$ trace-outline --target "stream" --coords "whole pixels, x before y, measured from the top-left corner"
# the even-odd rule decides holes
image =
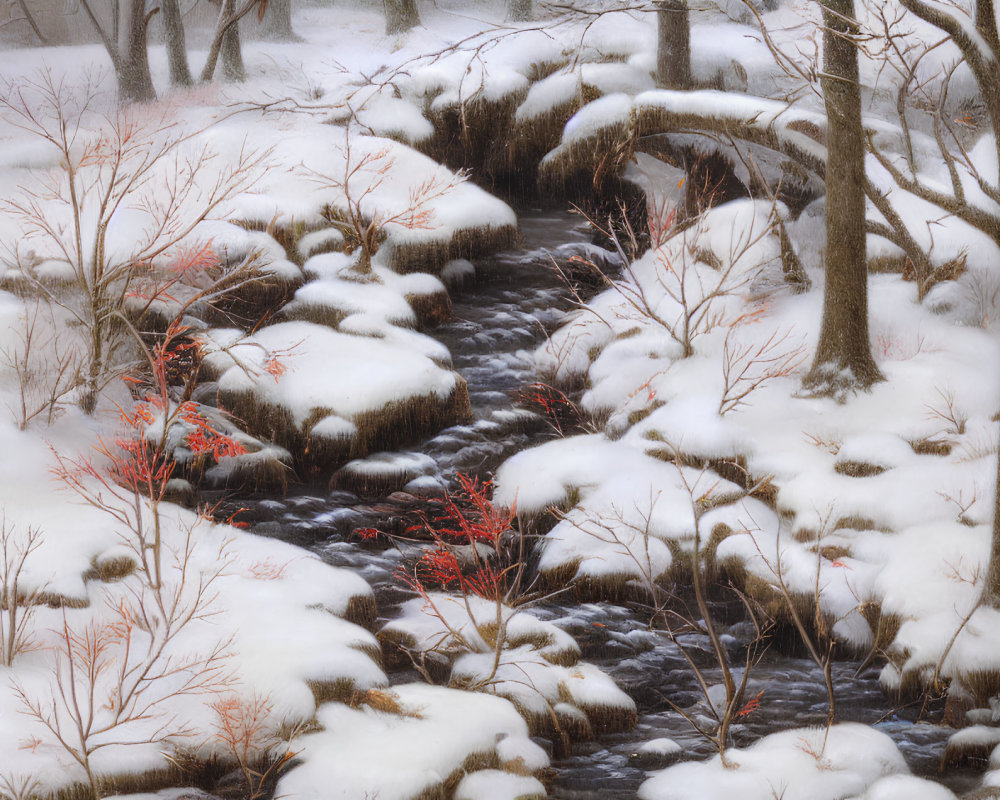
[[[509,456],[552,435],[546,420],[512,405],[518,391],[538,380],[529,355],[572,305],[569,291],[552,270],[548,252],[563,258],[582,252],[601,257],[576,217],[557,212],[533,213],[521,217],[522,248],[479,261],[475,281],[452,290],[454,317],[430,333],[450,349],[455,367],[468,382],[474,422],[445,429],[404,454],[375,456],[377,460],[406,462],[415,477],[406,490],[373,500],[323,486],[294,486],[284,498],[231,498],[255,532],[287,540],[314,551],[331,564],[357,571],[374,588],[381,621],[392,618],[398,605],[410,596],[392,576],[400,560],[400,553],[359,543],[351,534],[357,528],[400,526],[421,502],[418,489],[445,486],[456,472],[486,475]],[[533,612],[573,634],[583,650],[583,658],[599,666],[633,697],[639,709],[638,728],[574,745],[569,756],[553,759],[554,778],[549,796],[566,800],[633,798],[648,771],[668,763],[636,754],[641,744],[666,736],[682,746],[684,759],[709,757],[714,750],[665,699],[695,715],[704,705],[694,674],[677,647],[663,635],[649,630],[639,611],[618,605],[553,601]],[[838,720],[870,724],[894,738],[915,774],[944,781],[956,794],[975,787],[978,775],[970,770],[952,770],[940,776],[937,767],[951,729],[917,718],[917,709],[895,709],[879,687],[877,665],[858,672],[859,664],[845,661],[834,665]],[[810,660],[770,649],[751,672],[746,697],[760,696],[760,708],[733,727],[734,742],[742,746],[779,729],[826,722],[827,700],[822,671]],[[702,652],[708,681],[719,681],[718,669],[712,670],[707,638],[690,633],[683,642],[696,659]],[[743,619],[723,630],[737,665],[751,626]],[[412,669],[391,672],[393,683],[420,679]]]

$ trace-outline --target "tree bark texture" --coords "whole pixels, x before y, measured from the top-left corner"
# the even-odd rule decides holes
[[[150,102],[156,99],[156,93],[152,82],[148,59],[147,32],[148,19],[146,5],[146,0],[130,0],[128,5],[127,36],[126,51],[117,59],[116,68],[120,101],[124,103],[141,103]]]
[[[533,12],[532,0],[508,0],[507,5],[507,20],[517,22],[531,20]]]
[[[996,488],[990,555],[986,578],[983,588],[982,603],[994,608],[1000,608],[1000,457],[998,457],[997,465]]]
[[[824,72],[821,83],[828,118],[826,188],[826,245],[825,268],[826,280],[820,336],[815,359],[803,385],[819,393],[838,395],[845,390],[865,388],[883,379],[871,354],[868,324],[867,274],[865,209],[865,140],[862,124],[857,50],[852,37],[857,27],[853,0],[824,0],[822,5],[824,25]]]
[[[692,84],[690,50],[690,24],[687,0],[660,0],[657,4],[657,82],[663,88],[683,90],[691,89]]]
[[[246,71],[242,55],[241,40],[238,22],[229,26],[223,35],[221,45],[221,52],[223,64],[223,74],[226,79],[232,81],[243,81],[246,77]]]
[[[186,51],[185,31],[178,0],[159,0],[163,17],[171,84],[175,86],[190,86],[193,82]]]
[[[386,22],[386,34],[393,35],[407,31],[420,24],[420,20],[416,5],[416,0],[383,0]]]
[[[267,7],[263,21],[257,30],[257,35],[261,38],[273,41],[295,41],[299,38],[294,32],[291,21],[291,0],[268,0]]]

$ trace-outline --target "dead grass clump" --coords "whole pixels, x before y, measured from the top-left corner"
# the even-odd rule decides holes
[[[279,322],[288,321],[305,321],[337,330],[342,321],[348,316],[348,312],[343,309],[325,305],[317,305],[294,301],[282,308],[275,317],[275,321]]]
[[[1000,742],[1000,729],[991,729],[982,732],[987,735],[980,739],[965,738],[960,735],[952,736],[949,740],[940,761],[941,770],[965,767],[981,770],[987,767],[992,751]]]
[[[515,225],[482,225],[456,230],[450,239],[419,242],[401,242],[392,238],[385,244],[388,254],[388,263],[396,271],[401,273],[424,272],[438,274],[448,262],[458,259],[473,259],[513,247],[517,241],[518,232]]]
[[[951,442],[931,437],[909,442],[914,452],[919,455],[944,456],[948,456],[952,452],[953,446]]]
[[[224,408],[231,417],[239,421],[240,427],[257,438],[278,443],[295,453],[298,449],[289,445],[301,445],[301,435],[296,426],[290,411],[282,407],[264,402],[252,391],[230,391],[220,389],[218,395],[219,407]]]
[[[136,560],[130,555],[116,554],[108,557],[96,557],[92,562],[92,567],[99,580],[106,583],[119,581],[132,574],[138,567]]]
[[[450,296],[446,289],[438,292],[422,294],[407,294],[404,298],[413,310],[417,318],[419,329],[425,329],[435,327],[450,319],[452,315],[452,304]]]
[[[382,628],[375,634],[382,648],[383,658],[386,668],[391,671],[411,665],[410,653],[416,653],[418,649],[416,639],[409,633],[398,629],[390,628]],[[447,679],[447,672],[444,678]]]
[[[356,468],[349,464],[334,473],[329,482],[329,489],[334,490],[343,490],[364,498],[374,498],[385,497],[403,488],[416,475],[404,466],[385,464],[377,473],[364,466]]]
[[[185,784],[191,777],[177,765],[169,765],[157,769],[144,772],[126,772],[101,776],[97,779],[102,796],[125,795],[155,792],[167,788]],[[58,790],[48,796],[53,800],[93,800],[92,788],[86,784],[75,784]]]
[[[550,108],[545,113],[514,123],[508,151],[511,166],[521,163],[538,164],[547,153],[559,145],[566,123],[582,106],[597,99],[600,95],[596,90],[586,84],[582,88],[582,95]]]
[[[862,478],[875,476],[881,474],[887,470],[882,466],[865,462],[849,460],[839,461],[834,465],[834,471],[839,474],[854,478]]]
[[[344,619],[370,631],[374,631],[378,614],[377,605],[372,595],[353,595],[349,600],[343,615]]]
[[[317,706],[329,702],[341,702],[349,705],[351,698],[363,692],[351,678],[342,677],[332,681],[325,681],[311,680],[307,682]]]
[[[335,412],[328,408],[316,408],[299,428],[288,410],[265,401],[252,391],[219,391],[219,402],[253,436],[276,443],[292,452],[297,462],[312,470],[330,470],[350,459],[363,457],[369,453],[382,450],[392,450],[442,428],[468,420],[471,413],[467,386],[463,378],[456,375],[456,387],[444,400],[435,395],[422,395],[387,404],[380,408],[357,416],[352,421],[356,427],[356,434],[352,438],[322,436],[313,434],[313,427]]]
[[[837,519],[833,526],[832,531],[847,529],[859,531],[878,530],[884,532],[891,532],[891,530],[884,526],[880,526],[876,520],[856,514],[849,514]],[[815,542],[816,536],[816,532],[812,531],[810,540]],[[797,531],[796,539],[800,538]]]
[[[301,276],[295,278],[280,276],[261,268],[255,278],[235,287],[212,303],[203,313],[203,320],[213,327],[229,327],[235,325],[243,327],[252,327],[289,302],[303,283]]]
[[[592,136],[561,144],[547,155],[539,165],[538,180],[540,192],[560,196],[583,196],[587,190],[605,195],[633,157],[635,143],[633,126],[621,121],[602,129]]]
[[[265,448],[261,450],[228,457],[223,463],[210,467],[204,472],[203,479],[205,484],[210,487],[255,494],[275,494],[284,495],[293,472],[290,455],[275,448]]]
[[[861,604],[860,612],[867,622],[874,634],[874,652],[886,652],[896,637],[903,622],[903,618],[895,614],[885,612],[879,603],[868,602]]]
[[[635,709],[600,705],[587,705],[582,708],[587,717],[594,733],[598,735],[602,735],[627,731],[633,729],[639,720]]]
[[[550,718],[547,722],[547,726],[555,733],[562,736],[570,742],[588,741],[595,738],[593,728],[587,715],[580,708],[568,703],[557,703],[552,710],[555,718],[555,726]]]
[[[434,134],[421,144],[421,149],[432,158],[452,169],[467,168],[485,188],[492,190],[499,183],[509,181],[511,177],[507,153],[511,141],[505,133],[513,131],[515,112],[527,95],[527,88],[520,87],[503,96],[487,99],[472,92],[469,97],[448,107],[428,108],[425,114],[434,127]]]
[[[434,395],[415,396],[404,401],[387,404],[380,409],[360,415],[352,420],[357,427],[356,451],[351,457],[358,457],[379,450],[393,450],[441,428],[471,420],[471,409],[467,385],[464,379],[456,374],[456,385],[450,396],[443,400]]]

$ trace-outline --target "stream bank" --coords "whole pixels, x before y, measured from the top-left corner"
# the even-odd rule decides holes
[[[373,587],[378,605],[377,627],[393,619],[410,594],[395,576],[402,553],[358,540],[358,529],[403,530],[426,505],[425,496],[452,487],[456,472],[487,476],[509,456],[555,435],[545,418],[514,406],[519,391],[539,380],[530,354],[572,306],[572,295],[551,268],[551,256],[598,255],[577,216],[540,212],[521,216],[522,247],[476,262],[476,277],[452,288],[453,318],[434,329],[432,335],[450,350],[455,367],[467,381],[473,421],[444,430],[409,449],[365,458],[389,477],[382,492],[359,494],[322,485],[292,487],[286,497],[231,497],[226,507],[246,509],[241,518],[250,522],[254,532],[290,541],[317,553],[328,563],[354,571]],[[696,714],[702,701],[694,675],[675,644],[648,628],[640,609],[612,603],[569,603],[557,597],[532,613],[572,634],[582,647],[583,657],[611,676],[637,703],[640,718],[635,729],[580,742],[553,760],[550,796],[567,800],[634,797],[648,770],[665,766],[675,758],[640,753],[643,743],[667,737],[681,746],[683,759],[709,757],[713,750],[663,698]],[[919,708],[895,709],[879,685],[877,669],[871,665],[856,675],[860,662],[843,660],[834,665],[839,720],[863,722],[891,735],[916,774],[934,779],[950,730],[932,721],[918,721]],[[823,723],[827,711],[822,672],[806,658],[771,650],[753,670],[747,695],[760,695],[760,709],[732,729],[737,747],[788,727]],[[724,628],[735,662],[747,643],[748,621],[736,618]],[[971,790],[978,776],[967,769],[948,771],[947,784],[956,792]],[[720,679],[711,666],[707,638],[691,634],[687,645],[705,656],[706,677]],[[420,679],[414,669],[398,668],[389,675],[393,684]]]

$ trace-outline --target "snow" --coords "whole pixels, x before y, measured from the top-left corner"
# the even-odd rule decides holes
[[[398,292],[381,283],[359,281],[341,277],[330,277],[311,281],[297,291],[292,301],[283,308],[284,313],[292,318],[307,318],[327,314],[343,317],[362,312],[376,315],[395,325],[415,325],[416,319],[412,309]],[[323,256],[318,256],[305,263],[304,270],[318,273],[323,267],[311,263],[322,258],[327,263],[338,259],[328,259]]]
[[[683,750],[681,746],[671,739],[665,738],[657,738],[643,743],[636,751],[640,754],[646,755],[667,756],[679,755]]]
[[[305,735],[298,740],[300,764],[287,772],[279,781],[276,792],[283,797],[322,800],[352,800],[366,795],[384,800],[409,800],[445,784],[471,757],[488,761],[504,740],[527,741],[527,724],[507,701],[494,697],[421,684],[395,685],[387,696],[399,706],[399,712],[377,710],[369,705],[353,708],[340,704],[325,704],[318,709],[317,718],[323,730]]]
[[[542,117],[564,105],[570,104],[579,98],[581,91],[581,77],[577,74],[566,72],[559,72],[532,84],[523,103],[516,110],[516,121],[520,124]]]
[[[493,693],[511,700],[527,713],[545,723],[552,708],[560,702],[569,702],[580,711],[597,713],[615,709],[628,715],[635,712],[634,702],[607,676],[592,665],[579,661],[580,650],[573,638],[552,624],[539,620],[528,611],[518,611],[474,595],[458,597],[433,592],[406,602],[398,617],[385,625],[378,635],[391,641],[400,641],[403,646],[416,653],[433,653],[453,659],[451,684]],[[494,639],[498,612],[503,620],[504,636],[498,653]],[[528,760],[537,759],[529,753]]]
[[[945,787],[932,781],[908,775],[892,775],[880,779],[871,785],[861,797],[861,800],[954,800],[955,795]]]
[[[979,605],[990,545],[998,422],[997,249],[991,237],[895,186],[887,170],[870,157],[866,169],[936,266],[964,258],[968,271],[917,301],[916,286],[891,273],[869,277],[871,343],[886,382],[840,400],[803,396],[798,389],[819,333],[824,239],[822,197],[800,212],[757,199],[720,204],[626,269],[618,283],[564,320],[533,358],[540,374],[584,387],[579,405],[601,422],[596,433],[556,440],[512,456],[497,472],[496,498],[528,519],[559,510],[539,552],[539,568],[584,586],[621,581],[633,590],[682,573],[700,534],[704,553],[769,592],[780,583],[797,599],[816,600],[841,644],[865,653],[874,645],[873,610],[899,632],[884,647],[883,683],[890,689],[941,680],[958,690],[1000,670],[1000,611]],[[434,149],[434,126],[465,106],[535,132],[574,110],[548,163],[658,114],[725,119],[815,164],[825,161],[823,114],[820,97],[796,92],[741,9],[693,9],[693,70],[697,79],[729,90],[654,90],[655,39],[652,13],[609,13],[584,23],[507,25],[498,6],[422,5],[426,25],[391,38],[375,8],[296,7],[297,43],[245,43],[249,81],[176,92],[155,108],[173,108],[178,129],[215,154],[194,192],[205,191],[239,152],[266,153],[267,169],[192,232],[229,264],[253,256],[258,273],[296,298],[249,335],[214,328],[201,333],[219,390],[287,415],[295,432],[351,448],[370,417],[416,397],[446,403],[462,388],[446,346],[419,331],[414,306],[475,275],[456,242],[509,235],[518,221],[508,205],[413,147]],[[457,785],[456,799],[545,796],[536,774],[549,764],[518,711],[580,721],[608,709],[626,716],[636,708],[610,678],[583,661],[572,637],[530,609],[503,608],[509,641],[496,665],[485,629],[496,608],[478,598],[435,598],[466,644],[451,643],[452,679],[481,692],[404,684],[387,691],[375,637],[343,617],[372,592],[361,578],[293,547],[161,505],[166,549],[182,553],[187,531],[198,527],[190,567],[213,578],[212,616],[194,621],[170,654],[186,658],[227,642],[236,696],[270,698],[275,722],[321,726],[292,744],[302,761],[282,777],[279,796],[407,798]],[[21,574],[22,583],[64,607],[35,606],[33,626],[44,648],[20,654],[9,672],[30,697],[50,697],[60,626],[116,625],[114,602],[144,596],[140,575],[107,576],[139,562],[115,524],[50,479],[54,451],[71,459],[116,436],[114,404],[129,404],[127,390],[113,384],[92,419],[74,410],[72,391],[22,432],[0,421],[0,506],[17,542],[35,525],[43,537]],[[887,737],[860,725],[838,725],[823,750],[819,731],[785,731],[728,754],[739,768],[726,770],[717,759],[672,767],[644,784],[642,798],[762,797],[945,800],[949,790],[909,775]],[[40,776],[40,791],[64,789],[83,773],[24,710],[7,681],[0,688],[0,760],[5,774]],[[994,135],[961,119],[978,93],[968,68],[957,69],[946,114],[960,127],[959,181],[971,204],[995,216],[997,209],[974,177],[998,178]],[[781,347],[804,358],[724,414],[726,354],[785,334]],[[900,168],[900,131],[885,110],[901,79],[869,53],[861,54],[867,128]],[[166,766],[166,744],[140,744],[155,726],[152,719],[130,723],[122,739],[94,756],[98,772],[142,773]],[[9,189],[59,165],[53,150],[2,122],[0,178]],[[0,292],[0,401],[17,418],[21,397],[10,362],[24,355],[22,297]],[[100,47],[5,51],[4,77],[17,78],[45,63],[60,81],[107,59]],[[778,44],[809,72],[817,9],[789,3],[762,13]],[[401,472],[407,491],[441,491],[444,483],[423,454],[377,454],[347,465],[362,477]],[[681,206],[684,193],[678,169],[637,151],[624,174],[666,210]],[[387,220],[370,272],[362,272],[337,217],[357,197],[366,221]],[[215,695],[170,697],[161,712],[191,721],[203,756],[221,755],[208,704]],[[0,240],[33,247],[40,277],[64,292],[71,273],[50,246],[29,240],[4,206]],[[429,651],[448,631],[415,599],[384,626]],[[919,179],[948,194],[953,184],[925,119],[913,121]],[[782,217],[814,288],[798,296],[786,290],[772,221]],[[127,256],[149,213],[137,203],[111,220],[111,253]],[[49,341],[36,353],[50,360],[77,329],[61,311],[39,323]],[[234,430],[233,437],[252,451],[239,463],[292,460],[288,450]],[[923,58],[916,79],[930,86],[958,52],[948,43]],[[963,10],[932,0],[990,61],[993,57]],[[722,459],[770,491],[755,498],[717,474]],[[245,105],[285,97],[302,106],[299,114],[249,112]],[[429,184],[445,186],[415,220],[406,221],[413,194]],[[955,734],[953,745],[992,745],[996,729],[971,727]],[[682,342],[684,304],[707,306],[704,324]],[[205,479],[223,484],[241,469],[235,457],[209,466]],[[870,236],[869,257],[899,257],[896,246]],[[166,58],[153,46],[154,81],[166,90]],[[313,690],[338,688],[345,701],[316,706]],[[180,463],[193,460],[178,429],[169,445]],[[665,756],[680,746],[656,738],[638,749]],[[918,45],[938,35],[906,15]],[[771,154],[762,167],[770,184],[785,158]],[[341,181],[347,159],[376,165]],[[995,724],[993,710],[969,715],[969,722]],[[880,22],[867,7],[860,10],[866,31]],[[5,255],[5,288],[19,283]],[[98,137],[94,116],[80,139]]]
[[[828,800],[861,795],[874,783],[884,777],[908,772],[905,761],[890,738],[884,734],[856,723],[842,723],[831,728],[824,743],[824,729],[794,729],[766,736],[747,748],[727,750],[726,759],[736,766],[727,769],[718,756],[703,762],[687,762],[667,768],[644,783],[638,793],[640,800],[709,800],[738,797],[748,800],[770,800],[775,794],[788,800]]]
[[[425,355],[365,336],[343,334],[309,322],[288,322],[266,327],[234,346],[212,352],[208,358],[220,373],[219,390],[234,393],[251,393],[258,402],[287,411],[300,429],[317,409],[348,420],[393,402],[401,402],[411,398],[431,396],[444,402],[456,388],[455,374],[439,367]],[[265,370],[268,358],[278,356],[286,368],[278,379]]]
[[[149,736],[174,713],[189,721],[192,738],[204,741],[206,752],[220,752],[212,733],[213,714],[207,705],[233,685],[270,700],[273,716],[293,724],[309,719],[316,709],[310,684],[349,681],[360,690],[382,685],[387,679],[371,655],[377,645],[372,634],[342,619],[353,599],[371,597],[370,587],[354,573],[327,565],[294,546],[202,520],[192,512],[164,504],[160,513],[166,575],[171,588],[181,579],[172,554],[184,555],[187,531],[195,532],[186,570],[190,586],[211,579],[201,613],[172,640],[166,654],[177,665],[223,646],[222,670],[232,677],[208,693],[172,696],[170,686],[151,687],[159,701],[153,714],[112,730],[104,739],[111,746],[96,753],[93,768],[103,774],[141,773],[165,767],[164,744],[130,745],[128,739]],[[135,572],[112,584],[93,578],[92,565],[136,559],[125,530],[96,508],[83,504],[50,476],[53,453],[33,435],[13,431],[7,424],[0,427],[7,452],[18,454],[1,465],[0,500],[7,524],[20,536],[32,525],[41,533],[40,547],[31,554],[21,578],[25,590],[36,586],[68,603],[63,609],[34,606],[33,631],[40,648],[15,658],[12,678],[0,688],[0,711],[5,719],[18,720],[17,726],[0,726],[0,756],[7,776],[27,775],[39,779],[42,789],[59,789],[82,779],[82,772],[66,763],[64,754],[42,727],[25,715],[13,687],[44,704],[54,689],[52,667],[46,662],[60,647],[63,620],[81,632],[89,625],[114,622],[116,603],[150,602],[150,590]],[[62,421],[47,431],[67,454],[86,452],[97,443],[95,433],[71,410]],[[136,630],[132,659],[142,657],[145,638]],[[189,592],[183,592],[184,603],[194,602]],[[55,705],[65,725],[65,708]]]
[[[470,773],[463,777],[455,791],[454,800],[533,800],[547,797],[544,785],[538,779],[528,776],[514,775],[497,770],[482,770]]]
[[[503,766],[510,766],[514,772],[523,771],[537,772],[549,766],[549,758],[545,751],[538,745],[529,739],[518,737],[506,737],[497,742],[497,756]]]
[[[562,142],[568,144],[586,139],[609,127],[626,123],[632,110],[632,100],[627,94],[620,92],[604,96],[589,103],[571,117],[564,127]]]

